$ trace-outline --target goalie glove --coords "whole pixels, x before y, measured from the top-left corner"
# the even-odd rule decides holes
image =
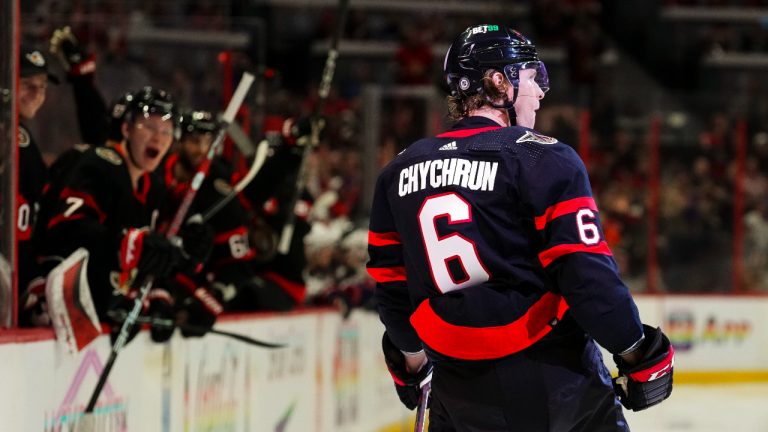
[[[75,36],[71,31],[70,26],[66,26],[55,30],[51,36],[49,50],[53,54],[59,59],[64,69],[67,70],[70,76],[82,76],[94,73],[96,68],[95,57],[86,53]]]
[[[421,387],[431,380],[433,365],[428,359],[418,372],[414,374],[407,372],[406,365],[405,354],[394,345],[385,331],[382,341],[382,346],[386,364],[393,379],[398,396],[401,401],[408,409],[413,410],[418,406],[421,394]]]
[[[618,355],[613,355],[619,371],[619,376],[613,379],[614,390],[623,406],[633,411],[639,411],[660,403],[671,395],[673,382],[674,350],[667,336],[658,328],[643,325],[645,338],[638,350],[643,353],[639,362],[631,366]]]

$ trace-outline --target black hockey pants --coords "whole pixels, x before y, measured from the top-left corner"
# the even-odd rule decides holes
[[[476,361],[436,361],[433,375],[429,425],[429,432],[508,432],[608,432],[629,431],[622,410],[612,388],[610,374],[603,362],[602,355],[593,340],[580,333],[542,341],[521,352],[498,360]]]

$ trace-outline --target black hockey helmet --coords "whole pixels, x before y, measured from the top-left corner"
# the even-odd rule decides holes
[[[197,111],[190,110],[182,112],[180,121],[181,135],[182,139],[186,134],[214,134],[218,132],[219,128],[219,122],[217,122],[212,113],[207,111]]]
[[[108,139],[117,142],[121,141],[123,137],[122,130],[122,124],[124,121],[128,105],[130,104],[133,98],[133,94],[130,92],[126,92],[122,96],[112,103],[109,113],[109,122]]]
[[[179,135],[179,117],[175,102],[169,93],[163,90],[147,86],[136,92],[132,93],[125,109],[124,122],[132,122],[139,117],[148,117],[151,115],[159,115],[165,120],[172,120],[174,131],[174,138],[178,139]]]
[[[481,93],[483,86],[482,82],[485,72],[489,69],[494,69],[504,73],[509,82],[514,86],[516,100],[519,80],[519,70],[524,69],[537,69],[536,81],[545,93],[549,88],[549,84],[545,66],[539,59],[535,45],[527,38],[516,30],[500,25],[484,24],[466,28],[453,42],[445,56],[444,71],[447,83],[453,96],[465,95],[467,96]]]

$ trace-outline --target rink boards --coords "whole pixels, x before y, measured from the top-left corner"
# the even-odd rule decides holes
[[[675,349],[675,382],[682,383],[768,382],[768,296],[760,295],[726,296],[710,295],[634,295],[642,318],[647,324],[660,326],[669,337]],[[612,366],[611,357],[605,357],[606,363]]]
[[[314,312],[283,315],[247,315],[230,318],[218,324],[218,328],[269,341],[288,342],[289,348],[272,350],[251,346],[229,338],[211,335],[201,339],[183,339],[177,333],[168,344],[154,344],[144,331],[121,352],[96,409],[101,431],[186,431],[282,431],[378,431],[408,416],[408,411],[400,405],[380,356],[381,324],[374,314],[355,313],[346,322],[334,311]],[[87,402],[109,353],[109,338],[103,335],[75,357],[60,351],[50,336],[22,334],[16,337],[6,335],[0,349],[3,367],[0,373],[0,431],[68,431]]]
[[[410,413],[400,406],[379,352],[382,326],[374,314],[357,312],[345,321],[334,311],[315,311],[279,315],[241,315],[223,320],[217,327],[264,340],[288,343],[290,347],[271,351],[212,334],[201,339],[184,339],[177,335],[167,344],[153,344],[144,331],[121,353],[96,410],[104,431],[192,432],[199,431],[267,431],[374,432],[404,424]],[[676,382],[768,381],[768,297],[668,296],[636,296],[644,321],[663,326],[676,346]],[[0,384],[0,431],[68,431],[86,403],[109,352],[109,337],[103,336],[74,357],[59,349],[49,331],[0,333]]]

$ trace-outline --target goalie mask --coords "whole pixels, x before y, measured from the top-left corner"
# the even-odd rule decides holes
[[[504,108],[510,111],[510,115],[514,114],[512,107],[519,93],[519,80],[520,70],[527,69],[537,70],[535,80],[543,92],[549,91],[549,81],[545,65],[539,58],[535,45],[528,39],[516,30],[498,25],[487,24],[470,27],[460,34],[451,45],[444,60],[444,73],[452,96],[469,96],[483,93],[483,79],[487,70],[493,69],[503,73],[514,89],[514,95],[511,101],[507,101],[502,106],[492,105],[496,108]]]

